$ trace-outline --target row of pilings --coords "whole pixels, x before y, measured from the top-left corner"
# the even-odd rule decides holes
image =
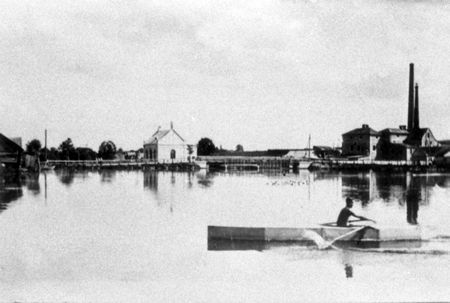
[[[50,167],[56,169],[66,168],[73,169],[86,169],[90,170],[105,169],[136,170],[192,171],[200,168],[195,162],[160,162],[101,160],[93,161],[70,161],[56,160],[41,164],[41,168],[45,169]],[[236,170],[241,171],[278,170],[282,171],[293,170],[295,171],[304,167],[304,160],[280,158],[258,157],[216,157],[212,158],[203,156],[200,160],[206,162],[209,170],[230,171]],[[407,163],[400,161],[375,161],[371,162],[351,161],[311,160],[311,164],[308,168],[310,170],[363,171],[369,170],[378,171],[390,171],[394,172],[413,171],[425,172],[428,171],[449,171],[445,168],[441,168],[431,165],[424,165]]]
[[[198,168],[195,163],[189,162],[160,162],[116,161],[63,161],[60,160],[56,161],[48,161],[45,165],[41,165],[41,169],[66,169],[89,170],[111,169],[122,170],[151,170],[184,171],[192,171]]]

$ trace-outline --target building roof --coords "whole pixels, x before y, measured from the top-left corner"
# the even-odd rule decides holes
[[[331,150],[335,150],[335,148],[328,146],[315,145],[314,144],[313,149],[320,150],[324,150],[328,151]]]
[[[23,151],[22,147],[17,144],[13,141],[7,137],[0,133],[0,153],[10,153],[23,152]]]
[[[441,140],[437,142],[441,143],[440,144],[448,146],[449,144],[450,146],[450,140]]]
[[[442,146],[442,148],[441,146],[435,154],[435,157],[446,157],[450,156],[448,154],[450,151],[450,146]]]
[[[392,128],[386,128],[380,131],[380,133],[399,134],[402,135],[408,135],[409,133],[406,129]]]
[[[380,134],[380,133],[371,128],[367,125],[363,125],[363,127],[354,129],[348,132],[343,134],[343,136],[354,135],[365,135],[376,136]]]
[[[414,145],[420,145],[423,137],[425,134],[429,129],[430,128],[419,128],[411,130],[408,136],[405,140],[404,142],[405,144]]]
[[[172,131],[183,141],[185,140],[172,128],[173,129],[163,130],[158,129],[152,136],[149,140],[144,143],[146,144],[153,144],[160,140]]]

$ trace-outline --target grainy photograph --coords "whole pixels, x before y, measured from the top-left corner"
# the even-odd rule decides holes
[[[450,302],[450,5],[447,1],[279,0],[78,0],[0,0],[0,302]]]

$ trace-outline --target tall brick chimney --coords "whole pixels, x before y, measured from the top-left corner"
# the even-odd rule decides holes
[[[407,127],[408,131],[413,129],[415,127],[414,124],[414,64],[410,63],[409,84],[408,106],[408,122]]]
[[[418,89],[418,85],[416,82],[415,89],[415,96],[414,113],[414,128],[417,129],[419,128],[419,96]]]

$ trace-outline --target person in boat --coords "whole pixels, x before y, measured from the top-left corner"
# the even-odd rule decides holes
[[[350,216],[352,216],[358,218],[362,220],[370,220],[366,218],[355,214],[349,209],[351,209],[353,205],[353,200],[347,196],[346,201],[346,207],[342,209],[340,213],[339,214],[336,224],[340,227],[348,227],[348,220]]]

